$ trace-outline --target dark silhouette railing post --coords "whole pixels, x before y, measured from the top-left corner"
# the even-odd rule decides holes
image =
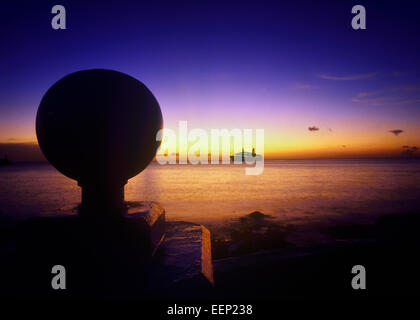
[[[120,216],[126,211],[126,207],[124,204],[124,185],[102,185],[93,184],[89,185],[79,185],[82,187],[81,198],[81,204],[79,208],[79,213],[83,216],[93,217],[97,212],[101,216],[107,215]]]
[[[120,217],[126,210],[124,203],[124,187],[128,179],[142,171],[154,157],[160,142],[156,141],[156,135],[163,125],[162,114],[158,103],[151,92],[139,81],[125,74],[110,70],[94,69],[72,73],[55,83],[43,97],[38,110],[36,122],[36,131],[40,147],[48,160],[63,174],[77,181],[82,190],[82,199],[79,213],[83,217]]]
[[[165,210],[160,204],[152,201],[137,201],[128,205],[124,200],[124,187],[129,179],[141,172],[152,161],[159,146],[156,136],[163,123],[160,107],[151,92],[139,81],[125,74],[109,70],[96,69],[71,73],[55,83],[42,98],[36,118],[36,131],[39,144],[48,161],[66,176],[77,181],[82,190],[81,203],[78,214],[39,216],[23,221],[16,229],[16,259],[9,259],[14,279],[18,279],[17,290],[29,288],[31,297],[57,297],[61,294],[51,289],[50,267],[58,264],[63,265],[69,272],[69,297],[141,298],[155,296],[180,298],[188,296],[206,295],[212,292],[214,282],[211,255],[210,232],[203,226],[192,223],[177,221],[165,223]]]

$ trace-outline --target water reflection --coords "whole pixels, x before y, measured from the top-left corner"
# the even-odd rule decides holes
[[[125,189],[127,201],[152,200],[161,202],[166,208],[167,218],[200,222],[222,221],[247,214],[256,210],[269,214],[279,219],[295,223],[342,218],[349,214],[358,215],[360,220],[376,218],[378,214],[418,211],[420,204],[420,161],[373,160],[303,160],[299,161],[267,161],[262,176],[246,176],[242,165],[170,165],[162,166],[154,162],[143,172],[130,180]],[[80,190],[75,182],[61,175],[47,163],[35,165],[19,165],[0,168],[0,205],[1,215],[18,217],[55,212],[69,212],[75,208],[80,200]]]

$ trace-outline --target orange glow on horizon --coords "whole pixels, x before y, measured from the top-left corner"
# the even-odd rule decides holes
[[[400,157],[404,146],[419,146],[420,127],[406,125],[403,133],[395,135],[387,130],[391,127],[387,124],[380,124],[372,125],[367,129],[367,125],[363,124],[356,128],[344,125],[339,130],[322,127],[319,131],[312,132],[302,125],[294,123],[284,128],[275,128],[271,125],[265,129],[264,138],[264,158],[269,159],[296,159],[333,158],[376,157]],[[36,146],[30,150],[38,149],[34,127],[30,128],[26,127],[18,127],[6,134],[6,130],[0,130],[0,157],[7,153],[13,160],[13,155],[8,146]],[[198,127],[189,125],[189,130]],[[31,154],[26,151],[25,156]],[[205,130],[210,133],[210,128]],[[255,129],[253,133],[255,138]],[[252,150],[244,150],[249,152]],[[39,158],[38,154],[35,158]]]

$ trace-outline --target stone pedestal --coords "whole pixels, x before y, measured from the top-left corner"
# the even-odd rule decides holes
[[[210,234],[208,230],[200,225],[183,222],[175,222],[165,223],[165,212],[163,207],[154,202],[142,202],[132,206],[124,216],[114,220],[100,219],[86,219],[76,215],[33,218],[23,223],[17,228],[15,253],[7,258],[9,265],[6,269],[10,274],[10,288],[4,287],[6,291],[18,296],[29,297],[62,298],[80,298],[155,299],[210,296],[214,284],[212,267]],[[51,272],[53,265],[63,265],[66,270],[67,290],[52,290],[51,279],[55,276]]]

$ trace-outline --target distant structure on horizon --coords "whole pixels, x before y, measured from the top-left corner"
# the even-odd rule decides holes
[[[232,162],[239,157],[239,160],[240,158],[242,162],[246,161],[247,159],[252,160],[258,161],[262,160],[262,156],[258,154],[256,154],[255,149],[256,148],[253,148],[251,154],[250,152],[246,152],[245,153],[244,148],[242,148],[242,152],[240,152],[230,156]]]

